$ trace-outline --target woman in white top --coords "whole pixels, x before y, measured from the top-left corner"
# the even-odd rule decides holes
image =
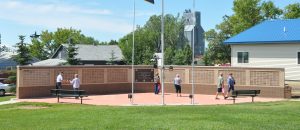
[[[181,98],[181,83],[182,81],[179,75],[180,74],[176,74],[176,77],[174,79],[174,83],[177,95],[177,97],[179,92],[180,96]]]

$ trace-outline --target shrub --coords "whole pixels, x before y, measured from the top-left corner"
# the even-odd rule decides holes
[[[4,83],[11,84],[16,84],[16,76],[9,76],[5,81],[4,79]]]
[[[9,92],[14,93],[16,93],[16,85],[14,84],[10,84],[9,87],[10,85]]]

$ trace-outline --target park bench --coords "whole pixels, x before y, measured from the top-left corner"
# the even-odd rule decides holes
[[[235,103],[235,98],[239,96],[251,96],[252,98],[252,102],[254,102],[254,98],[256,95],[257,97],[259,93],[260,95],[260,90],[234,90],[232,93],[231,97],[233,98],[233,103]]]
[[[85,90],[74,90],[58,89],[51,89],[51,93],[52,95],[57,97],[57,102],[59,103],[60,96],[61,97],[79,97],[81,100],[81,105],[82,103],[82,99],[83,97],[87,97],[87,95],[85,95]]]

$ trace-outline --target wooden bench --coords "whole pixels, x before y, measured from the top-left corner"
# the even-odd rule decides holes
[[[74,90],[58,89],[51,89],[51,91],[50,91],[52,95],[57,97],[57,101],[59,104],[59,98],[62,97],[76,97],[74,98],[79,97],[81,100],[81,105],[82,103],[82,99],[83,97],[87,97],[87,95],[85,95],[85,90]]]
[[[251,96],[252,98],[252,102],[254,102],[254,98],[256,95],[257,97],[259,93],[260,95],[260,90],[234,90],[232,93],[231,97],[233,97],[233,103],[235,103],[235,98],[239,96]]]

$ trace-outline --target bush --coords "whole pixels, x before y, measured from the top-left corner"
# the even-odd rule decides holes
[[[4,79],[4,83],[11,84],[16,84],[16,76],[9,76],[5,81]]]
[[[14,93],[16,93],[16,86],[17,85],[13,84],[8,85],[10,86],[9,92]]]

